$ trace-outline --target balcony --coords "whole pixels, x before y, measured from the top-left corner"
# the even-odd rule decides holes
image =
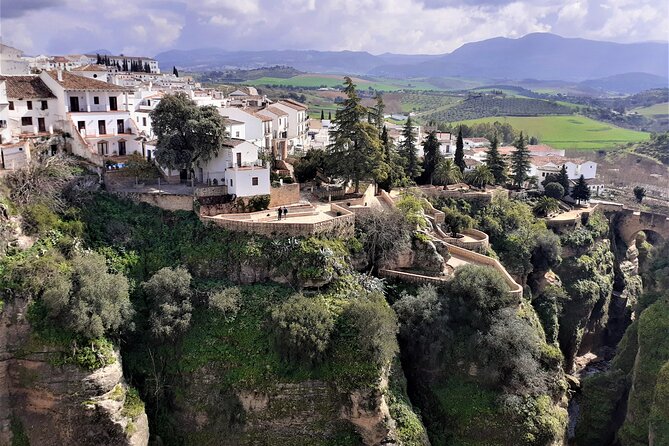
[[[249,170],[266,169],[265,163],[261,160],[257,160],[252,162],[243,162],[240,164],[228,162],[226,168],[236,170]]]

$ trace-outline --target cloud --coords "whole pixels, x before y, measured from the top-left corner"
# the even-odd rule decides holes
[[[72,53],[98,48],[152,55],[171,48],[187,49],[203,47],[219,47],[231,50],[302,49],[369,51],[373,53],[440,53],[452,51],[465,43],[500,36],[516,38],[531,32],[552,32],[568,37],[579,37],[624,42],[644,40],[666,40],[669,27],[669,2],[653,0],[172,0],[133,2],[122,0],[1,0],[3,4],[2,38],[29,53]],[[76,17],[76,27],[72,26],[72,17]]]
[[[20,17],[32,11],[44,9],[53,7],[63,3],[62,1],[56,0],[12,0],[8,1],[4,1],[2,5],[0,5],[0,18],[15,18]]]

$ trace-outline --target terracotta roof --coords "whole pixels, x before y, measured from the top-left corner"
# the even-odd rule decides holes
[[[223,144],[223,145],[229,147],[235,147],[247,141],[243,140],[245,139],[231,138],[227,138]]]
[[[226,125],[244,125],[245,123],[241,121],[229,118],[230,117],[224,117],[224,121]]]
[[[277,102],[279,102],[279,103],[299,111],[303,111],[308,109],[308,107],[301,103],[293,100],[291,99],[283,99]]]
[[[473,137],[471,138],[463,138],[463,140],[472,142],[477,143],[490,143],[490,142],[487,138],[479,137]]]
[[[58,73],[54,69],[46,72],[67,91],[128,91],[128,89],[123,87],[106,82],[81,76],[75,75],[66,71],[62,71],[62,81],[58,81]]]
[[[5,80],[7,95],[10,98],[53,98],[55,97],[51,91],[41,79],[37,76],[0,76],[0,80]]]
[[[106,66],[97,64],[90,64],[82,66],[73,68],[72,71],[96,71],[94,72],[101,71],[105,72],[109,70]]]
[[[252,115],[262,120],[263,122],[272,121],[272,118],[268,116],[264,115],[261,114],[257,112],[253,112]]]
[[[276,107],[272,106],[268,106],[265,110],[266,110],[278,116],[286,116],[289,114],[288,113]]]

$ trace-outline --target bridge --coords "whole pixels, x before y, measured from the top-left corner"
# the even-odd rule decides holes
[[[598,208],[609,215],[615,213],[616,217],[612,221],[615,225],[621,237],[629,247],[633,243],[638,233],[642,231],[649,235],[651,239],[655,236],[661,240],[669,240],[669,217],[657,213],[641,211],[636,211],[632,209],[626,208],[622,204],[610,202],[597,202]]]

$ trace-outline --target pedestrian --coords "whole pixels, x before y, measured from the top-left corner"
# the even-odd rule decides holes
[[[278,209],[278,219],[280,222],[282,215],[282,209],[280,206]]]
[[[284,207],[283,209],[283,213],[284,219],[288,217],[287,216],[288,211],[287,207]]]

